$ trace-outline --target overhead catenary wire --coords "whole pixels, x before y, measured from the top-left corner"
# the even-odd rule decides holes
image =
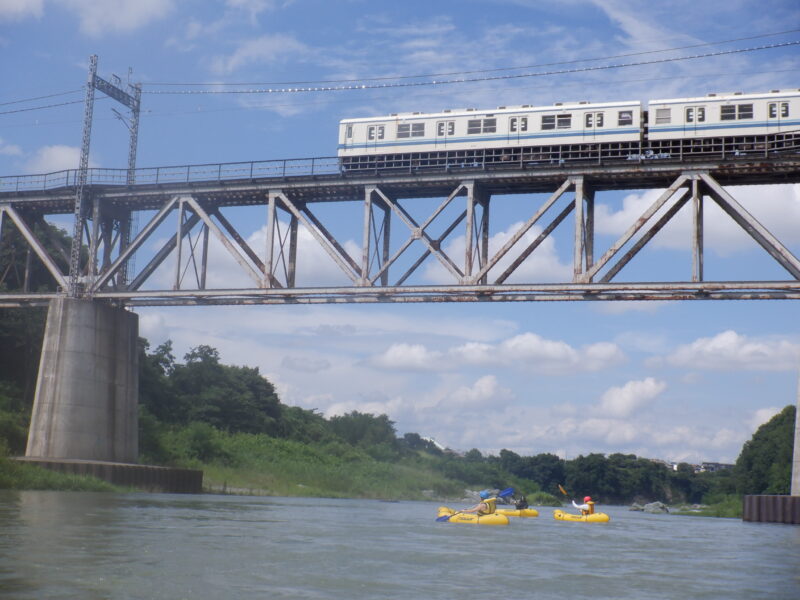
[[[19,113],[52,108],[69,105],[83,103],[85,100],[74,100],[76,101],[71,101],[59,103],[40,106],[17,109],[4,111],[0,111],[0,115],[7,114]]]
[[[400,81],[406,79],[445,76],[453,74],[465,74],[486,73],[556,65],[568,64],[666,52],[696,47],[714,45],[797,32],[799,29],[785,31],[694,45],[624,54],[609,57],[580,59],[523,67],[509,67],[427,75],[413,75],[378,78],[363,78],[355,80],[330,80],[325,83],[382,81],[392,79],[394,83],[371,84],[363,83],[354,85],[288,88],[278,88],[235,90],[143,90],[143,93],[158,95],[205,95],[228,94],[273,94],[323,92],[446,85],[570,74],[690,60],[793,46],[800,44],[798,40],[747,48],[732,49],[709,53],[609,65],[589,66],[580,68],[482,77],[412,82]],[[59,103],[2,111],[1,115],[35,111],[82,103],[83,99]],[[81,92],[81,89],[0,103],[0,107]],[[151,83],[146,85],[212,85],[216,86],[231,85],[263,85],[261,84],[229,84],[217,83],[195,84]]]
[[[221,108],[205,108],[198,107],[188,110],[166,110],[142,109],[141,117],[156,118],[179,116],[194,116],[228,112],[255,110],[268,110],[286,107],[309,106],[325,104],[335,104],[340,101],[320,100],[312,100],[304,102],[293,101],[286,103],[261,103],[250,105],[228,106]],[[728,72],[722,73],[716,72],[712,73],[708,72],[689,75],[674,75],[659,77],[608,80],[593,82],[593,86],[618,86],[623,84],[683,79],[704,79],[715,76],[735,77],[746,75],[783,73],[800,71],[800,68],[788,69]],[[28,123],[20,123],[13,125],[3,125],[7,127],[19,127],[49,125],[60,125],[80,122],[80,118],[57,121],[39,121]],[[585,85],[579,82],[559,83],[559,89]],[[118,117],[97,117],[96,120],[116,120]],[[437,95],[445,92],[431,92],[431,95]],[[538,86],[536,90],[542,90]],[[105,99],[101,97],[97,100]]]
[[[17,104],[34,101],[61,96],[77,93],[81,93],[85,90],[81,89],[73,90],[35,97],[16,100],[3,102],[0,102],[0,106],[5,106],[13,104]]]
[[[346,83],[374,81],[413,79],[497,72],[555,66],[616,59],[682,50],[693,48],[718,45],[800,32],[800,28],[783,31],[756,35],[712,42],[707,42],[663,49],[634,52],[603,57],[583,58],[570,60],[529,65],[462,71],[409,75],[352,78],[346,79],[264,82],[216,82],[194,83],[162,82],[151,82],[144,85],[157,86],[231,86],[254,85],[300,85],[334,83]]]
[[[693,55],[607,65],[591,66],[574,69],[567,69],[486,77],[464,78],[410,82],[403,82],[372,84],[363,83],[351,85],[253,89],[239,90],[143,90],[142,94],[165,95],[209,95],[232,94],[274,94],[297,93],[314,93],[359,90],[430,86],[505,80],[558,75],[607,70],[691,60],[794,46],[800,45],[800,40],[786,42]]]

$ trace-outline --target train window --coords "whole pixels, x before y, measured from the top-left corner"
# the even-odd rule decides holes
[[[736,120],[736,105],[729,105],[727,106],[721,106],[720,120],[724,121],[729,120]]]
[[[593,126],[593,113],[586,113],[585,116],[585,127],[588,128],[592,128]]]
[[[557,116],[557,128],[562,129],[571,128],[571,114],[561,114]]]
[[[353,137],[353,126],[349,124],[346,127],[346,138],[348,138],[348,139]]]
[[[685,113],[686,117],[686,123],[690,123],[694,122],[694,107],[687,107]]]
[[[618,111],[618,126],[628,126],[633,124],[633,118],[632,111],[628,110],[629,111]]]
[[[604,123],[604,113],[600,112],[596,113],[596,127],[600,128],[603,127]]]
[[[509,133],[523,132],[527,131],[528,121],[528,117],[511,117],[509,120]]]
[[[671,108],[662,108],[660,109],[656,109],[656,113],[655,120],[656,124],[663,124],[671,122]]]
[[[369,126],[368,129],[368,134],[367,139],[371,141],[375,139],[375,130],[376,130],[375,126]]]
[[[413,123],[411,124],[405,123],[403,124],[398,124],[397,129],[397,138],[422,137],[424,136],[424,123]]]
[[[768,118],[778,118],[778,103],[768,103]],[[789,102],[781,102],[780,105],[780,117],[789,117]]]
[[[377,127],[377,139],[380,140],[384,139],[385,126],[381,125]]]
[[[705,107],[697,107],[697,122],[704,122],[705,120]]]
[[[496,118],[487,118],[485,119],[480,119],[468,120],[468,127],[467,134],[492,133],[496,132]]]
[[[753,104],[739,104],[737,107],[737,119],[753,119]]]
[[[541,122],[541,130],[555,129],[555,115],[543,115]]]
[[[445,122],[442,121],[437,123],[437,136],[444,136],[445,134]]]
[[[454,135],[455,129],[455,121],[449,121],[447,124],[447,135]]]

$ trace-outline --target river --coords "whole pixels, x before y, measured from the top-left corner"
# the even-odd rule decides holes
[[[745,523],[739,520],[653,515],[629,511],[624,507],[601,507],[613,517],[609,524],[555,522],[550,508],[541,508],[538,519],[514,519],[509,526],[491,527],[435,522],[437,503],[207,495],[129,494],[66,492],[0,492],[0,598],[19,600],[162,599],[166,600],[275,599],[487,599],[510,600],[529,599],[747,599],[790,600],[800,598],[800,526]]]

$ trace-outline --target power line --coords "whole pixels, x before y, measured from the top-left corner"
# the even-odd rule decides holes
[[[82,103],[85,101],[83,100],[77,100],[73,101],[34,107],[19,109],[4,111],[0,112],[0,115],[25,112],[45,109],[68,105]]]
[[[79,90],[74,90],[35,97],[17,100],[5,102],[0,103],[0,106],[4,106],[8,105],[34,101],[39,100],[55,97],[72,94],[76,93],[83,92],[83,89],[77,89]]]
[[[575,69],[568,69],[487,77],[463,78],[414,82],[408,82],[331,86],[300,87],[294,88],[270,88],[239,90],[162,90],[142,91],[147,94],[170,95],[254,94],[297,93],[308,93],[391,88],[414,87],[506,80],[588,72],[684,61],[771,49],[800,45],[800,40],[747,48],[736,49],[679,57],[665,58],[627,63],[584,67]]]
[[[235,112],[249,110],[262,110],[286,107],[309,106],[336,103],[338,101],[318,100],[314,100],[306,102],[293,101],[289,103],[263,104],[251,106],[240,106],[220,108],[181,110],[162,111],[150,109],[142,109],[142,115],[151,118],[160,118],[173,116],[206,115],[213,113]],[[736,77],[744,75],[760,75],[793,72],[800,71],[800,68],[787,69],[729,72],[710,72],[687,75],[596,81],[590,84],[594,87],[618,86],[624,84],[669,80],[704,79],[712,77]],[[80,118],[68,120],[24,123],[5,125],[5,127],[12,128],[47,125],[61,125],[81,122]],[[577,81],[564,84],[559,84],[560,88],[586,85]],[[103,118],[99,116],[96,120],[115,121],[116,117]],[[443,93],[444,89],[440,92],[431,92],[432,95]],[[105,99],[101,97],[97,101]]]
[[[586,62],[623,58],[710,46],[788,34],[800,31],[800,29],[792,29],[784,31],[769,33],[718,41],[701,43],[658,50],[643,51],[602,57],[577,59],[573,60],[511,67],[414,75],[386,76],[348,79],[271,82],[218,82],[196,83],[153,82],[143,85],[156,86],[231,86],[254,85],[289,85],[339,83],[412,79],[461,75],[467,75],[565,65]]]

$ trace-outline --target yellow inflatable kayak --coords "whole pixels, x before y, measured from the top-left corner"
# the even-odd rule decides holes
[[[438,516],[437,521],[456,523],[487,525],[506,525],[510,522],[506,515],[496,513],[488,515],[479,516],[473,513],[461,513],[453,510],[447,507],[441,506],[438,510]],[[450,517],[445,519],[445,516]]]
[[[538,517],[539,513],[538,510],[531,508],[524,509],[497,509],[496,512],[497,513],[505,515],[509,517]]]
[[[593,523],[605,523],[610,521],[609,515],[602,513],[596,513],[588,515],[580,515],[569,513],[556,509],[553,514],[555,520],[564,521],[584,522]]]

